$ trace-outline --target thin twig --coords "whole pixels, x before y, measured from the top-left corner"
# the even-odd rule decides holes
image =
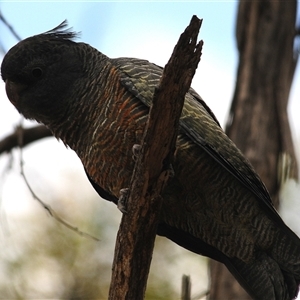
[[[75,227],[63,219],[47,204],[43,201],[36,195],[28,181],[24,171],[24,167],[23,154],[22,148],[21,146],[19,148],[20,152],[20,163],[21,175],[23,178],[25,183],[31,194],[33,198],[39,202],[42,206],[50,215],[52,217],[57,221],[62,224],[69,229],[73,231],[81,236],[92,239],[96,241],[100,241],[99,239],[87,233],[80,230],[76,227]],[[22,145],[22,134],[21,132],[19,142],[21,143],[20,145]]]
[[[191,300],[191,280],[190,276],[186,275],[183,275],[182,277],[182,281],[181,296],[181,300]]]
[[[0,12],[0,19],[5,25],[17,40],[20,41],[22,40],[20,36],[18,35],[14,29],[8,22],[4,17],[1,11]]]
[[[52,137],[53,137],[52,133],[51,132],[48,128],[43,125],[39,125],[32,127],[28,128],[24,128],[23,126],[19,124],[15,129],[14,132],[5,137],[1,140],[0,141],[0,155],[5,152],[10,152],[13,148],[18,147],[21,145],[24,147],[29,144],[33,142],[38,141],[43,138]],[[20,144],[18,138],[19,130],[22,130],[23,140],[22,139],[22,144]]]

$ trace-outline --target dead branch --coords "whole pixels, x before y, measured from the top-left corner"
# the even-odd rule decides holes
[[[194,15],[190,24],[180,38],[168,63],[165,67],[160,83],[154,94],[152,107],[151,107],[140,154],[136,163],[132,178],[127,206],[127,212],[123,216],[117,237],[109,296],[110,300],[121,299],[143,299],[145,291],[152,255],[160,210],[163,200],[160,195],[169,177],[169,170],[175,148],[178,126],[185,95],[189,88],[201,55],[202,41],[197,44],[197,36],[202,22]]]
[[[23,147],[31,143],[39,140],[43,138],[52,136],[52,134],[50,130],[44,126],[43,125],[39,125],[34,127],[29,128],[25,128],[18,126],[13,133],[5,137],[4,139],[0,140],[0,155],[5,152],[10,152],[13,148],[18,147]],[[20,133],[22,136],[22,144],[20,144]]]

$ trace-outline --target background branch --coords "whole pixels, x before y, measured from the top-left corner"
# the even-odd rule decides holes
[[[19,41],[23,40],[21,38],[14,29],[5,18],[0,10],[0,19],[7,27],[13,35],[18,41]]]
[[[11,134],[5,137],[4,139],[0,140],[0,155],[5,152],[9,152],[14,148],[20,146],[18,147],[23,147],[31,143],[39,140],[43,138],[52,136],[52,134],[50,130],[43,125],[38,125],[38,126],[27,128],[26,129],[21,126],[16,127],[15,131]],[[20,140],[20,135],[22,135],[22,137]],[[20,145],[20,141],[21,139],[22,143]]]

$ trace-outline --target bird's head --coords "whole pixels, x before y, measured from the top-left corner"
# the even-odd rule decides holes
[[[25,118],[34,119],[47,125],[49,114],[67,115],[67,104],[65,99],[68,99],[69,94],[72,87],[84,71],[80,59],[80,52],[78,48],[78,44],[73,41],[77,34],[66,29],[67,23],[63,22],[57,27],[45,33],[28,38],[20,42],[10,49],[4,58],[1,67],[1,74],[2,78],[5,82],[7,96],[11,102]]]

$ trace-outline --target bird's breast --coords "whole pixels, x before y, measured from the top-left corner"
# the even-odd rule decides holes
[[[87,171],[92,179],[101,187],[118,198],[120,189],[128,187],[134,166],[134,161],[132,157],[132,148],[134,144],[140,144],[147,119],[148,109],[136,98],[120,85],[116,84],[110,93],[105,92],[99,100],[98,104],[93,112],[93,121],[89,132],[90,138],[88,143],[84,145],[83,150],[79,155]]]

